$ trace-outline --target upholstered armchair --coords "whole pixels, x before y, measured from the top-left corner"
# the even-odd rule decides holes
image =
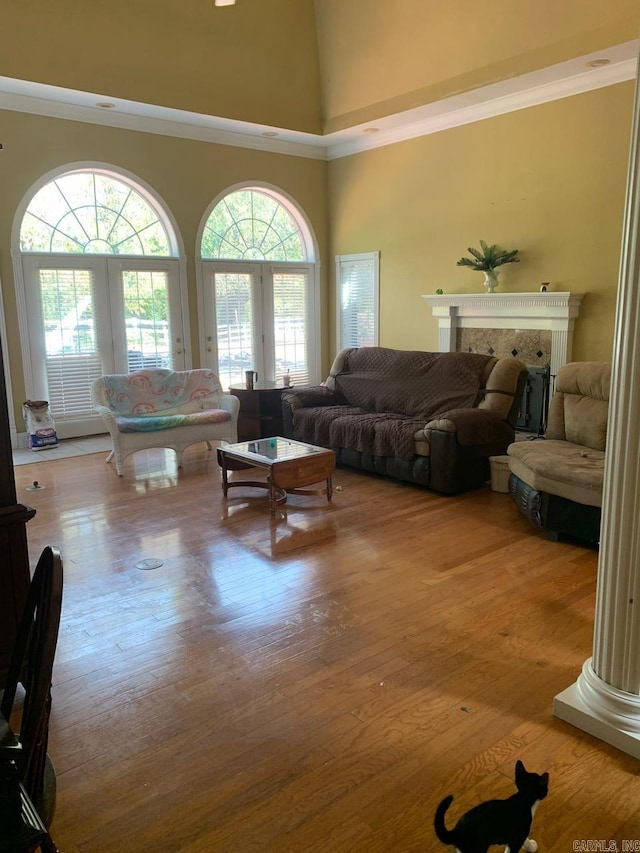
[[[594,543],[599,541],[611,371],[610,363],[594,362],[576,362],[565,365],[557,373],[554,394],[549,407],[548,424],[544,439],[512,443],[507,450],[511,474],[509,480],[510,493],[525,516],[555,539],[564,534]]]

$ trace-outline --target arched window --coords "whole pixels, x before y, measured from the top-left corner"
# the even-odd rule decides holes
[[[136,188],[112,176],[92,171],[78,171],[55,178],[39,190],[28,205],[20,228],[20,247],[22,252],[75,253],[169,256],[174,255],[167,230],[158,213]]]
[[[34,399],[48,399],[61,438],[104,430],[91,404],[90,391],[93,380],[104,373],[123,373],[146,367],[171,367],[179,370],[185,366],[185,328],[178,242],[170,217],[159,199],[137,179],[100,168],[80,168],[67,171],[45,181],[25,202],[18,230],[25,312],[21,324],[27,393]]]
[[[214,208],[208,218],[203,231],[201,251],[204,258],[297,262],[309,260],[300,227],[292,215],[276,197],[256,189],[246,189],[234,192],[222,199]]]
[[[203,225],[200,247],[202,262],[208,364],[219,372],[224,387],[244,382],[244,370],[255,369],[261,382],[282,385],[282,376],[288,373],[292,382],[300,384],[316,381],[318,369],[316,304],[316,275],[314,241],[305,219],[293,202],[277,191],[261,187],[247,187],[230,192],[214,204]]]

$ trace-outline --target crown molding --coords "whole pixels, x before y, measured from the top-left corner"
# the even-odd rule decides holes
[[[102,94],[84,92],[0,76],[0,109],[39,115],[124,129],[288,155],[329,161],[594,90],[634,79],[637,70],[639,41],[635,40],[523,75],[486,86],[410,110],[382,117],[378,120],[325,135],[307,133],[119,99]],[[588,63],[606,58],[609,64],[591,68]],[[100,107],[101,102],[111,104],[111,108]]]

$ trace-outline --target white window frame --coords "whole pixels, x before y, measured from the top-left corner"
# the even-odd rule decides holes
[[[214,370],[218,369],[217,343],[214,331],[210,326],[211,320],[215,315],[211,313],[211,294],[206,291],[210,285],[208,265],[255,264],[277,269],[291,265],[292,270],[309,267],[310,290],[309,295],[309,308],[313,322],[313,337],[308,341],[310,383],[317,384],[321,378],[321,328],[322,318],[320,292],[320,270],[319,251],[316,238],[306,214],[292,197],[275,185],[256,181],[246,181],[232,185],[219,192],[204,212],[196,236],[196,273],[198,324],[201,364]],[[212,211],[222,199],[241,189],[253,189],[271,194],[277,201],[285,207],[298,224],[307,254],[307,262],[277,262],[272,260],[242,261],[231,259],[203,258],[201,254],[202,239],[205,226]]]
[[[199,262],[198,276],[202,284],[202,298],[205,345],[202,360],[202,365],[218,371],[218,351],[215,321],[216,314],[214,281],[216,273],[243,273],[252,276],[252,297],[254,306],[253,321],[254,355],[255,361],[252,367],[258,372],[260,380],[278,381],[282,376],[276,372],[275,356],[273,298],[273,281],[276,274],[301,273],[307,276],[309,284],[307,292],[307,315],[313,322],[308,326],[307,352],[309,384],[317,384],[320,376],[317,291],[317,265],[312,263],[257,261],[250,262],[231,260],[207,260]]]
[[[336,268],[336,327],[337,351],[350,347],[357,347],[366,345],[373,346],[379,346],[379,262],[380,252],[375,252],[339,255],[335,256]],[[344,332],[345,310],[343,304],[343,290],[346,284],[348,275],[354,268],[366,271],[368,267],[371,271],[370,280],[364,283],[368,286],[368,295],[371,300],[374,317],[373,339],[371,343],[365,345],[357,338],[348,338]]]

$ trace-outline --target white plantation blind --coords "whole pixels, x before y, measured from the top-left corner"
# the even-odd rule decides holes
[[[40,299],[44,332],[45,366],[47,386],[47,395],[54,421],[61,421],[78,417],[95,415],[90,398],[91,382],[103,374],[102,363],[97,343],[94,296],[94,284],[91,269],[41,269],[39,273]]]
[[[353,347],[377,346],[379,338],[379,252],[336,256],[336,277],[338,292],[338,349]]]
[[[48,396],[52,415],[55,421],[60,421],[95,415],[90,398],[90,391],[92,382],[102,375],[101,359],[98,354],[86,356],[77,356],[47,357],[46,372],[49,393]]]
[[[278,379],[283,374],[288,372],[294,385],[306,385],[311,383],[309,343],[312,338],[309,327],[310,315],[310,278],[308,270],[298,270],[284,271],[274,268],[273,276],[274,343],[275,347],[275,372]]]
[[[253,274],[244,272],[214,272],[214,281],[217,324],[218,372],[223,388],[228,388],[231,384],[244,382],[244,370],[255,369],[256,355],[254,351],[253,318]]]

